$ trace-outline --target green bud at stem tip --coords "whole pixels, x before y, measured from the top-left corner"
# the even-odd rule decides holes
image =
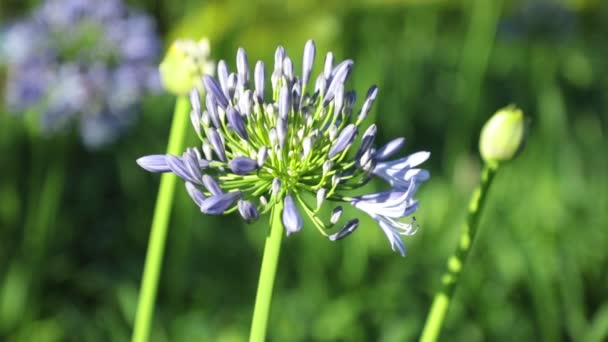
[[[503,162],[511,160],[518,155],[523,148],[526,136],[526,124],[522,110],[513,105],[500,109],[486,122],[481,131],[479,146],[480,153],[483,160],[490,166],[494,167]]]
[[[212,75],[216,64],[210,58],[210,44],[208,40],[204,38],[197,41],[190,39],[180,39],[173,42],[169,48],[163,60],[159,66],[159,70],[162,83],[166,90],[176,95],[187,95],[194,87],[203,92],[203,87],[201,79],[204,74],[208,74]]]

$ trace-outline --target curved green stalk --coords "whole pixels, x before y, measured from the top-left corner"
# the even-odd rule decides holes
[[[272,296],[274,283],[278,262],[282,237],[284,233],[281,217],[283,204],[280,200],[274,206],[271,213],[270,230],[270,234],[266,239],[256,297],[250,334],[250,342],[261,342],[265,341],[269,312]]]
[[[441,278],[441,289],[436,293],[420,339],[421,342],[432,342],[437,340],[440,332],[451,300],[464,264],[469,253],[476,234],[480,215],[483,209],[488,190],[499,166],[491,166],[486,164],[482,170],[480,184],[474,191],[469,204],[467,220],[463,228],[458,246],[455,252],[448,258],[446,270]]]
[[[133,342],[148,342],[150,328],[153,315],[158,284],[161,268],[167,232],[172,206],[177,177],[170,173],[164,173],[161,178],[150,235],[139,296],[132,339]],[[183,151],[189,117],[190,104],[187,96],[181,96],[177,99],[166,153],[178,155]]]

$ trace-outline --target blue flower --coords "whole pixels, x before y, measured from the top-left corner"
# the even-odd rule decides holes
[[[344,213],[342,205],[335,206],[327,220],[321,217],[320,208],[327,202],[348,203],[373,218],[387,238],[393,250],[405,255],[405,247],[401,236],[415,234],[414,219],[406,219],[418,209],[418,202],[414,197],[420,185],[431,177],[427,171],[419,167],[431,155],[426,151],[390,160],[405,144],[404,138],[396,138],[378,149],[375,145],[377,126],[371,123],[360,136],[361,127],[378,95],[377,86],[370,87],[360,110],[355,114],[355,93],[344,89],[354,64],[352,60],[347,60],[335,65],[332,52],[327,54],[323,71],[316,79],[313,89],[309,83],[315,55],[315,44],[309,40],[304,48],[301,79],[295,75],[293,63],[282,47],[276,48],[274,68],[270,78],[270,98],[266,100],[266,79],[264,62],[257,61],[251,80],[248,59],[243,49],[237,51],[236,72],[230,72],[225,61],[217,63],[217,79],[206,74],[201,80],[207,93],[203,102],[196,87],[191,94],[192,111],[191,120],[201,140],[201,146],[189,148],[182,156],[149,155],[136,160],[141,167],[152,172],[173,172],[185,181],[188,193],[203,213],[216,215],[238,211],[247,222],[251,222],[278,206],[282,208],[281,219],[287,235],[299,232],[304,226],[303,214],[308,217],[318,230],[331,241],[338,241],[352,234],[359,226],[358,218],[344,219],[345,223],[338,225]],[[386,181],[388,190],[352,197],[343,194],[347,191],[359,189],[375,176]],[[306,192],[316,197],[316,207],[312,207],[304,196]]]
[[[33,112],[39,116],[40,130],[48,134],[62,131],[73,125],[78,126],[84,143],[90,147],[97,147],[114,141],[135,119],[134,110],[144,94],[160,91],[160,83],[156,63],[160,46],[153,21],[150,17],[126,7],[118,0],[99,1],[77,0],[47,0],[31,13],[30,17],[9,25],[4,32],[4,43],[0,53],[0,62],[6,64],[8,72],[5,96],[8,109],[16,113]]]

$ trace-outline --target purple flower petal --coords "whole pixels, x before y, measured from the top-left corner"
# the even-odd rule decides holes
[[[220,60],[218,63],[217,68],[217,74],[223,94],[227,97],[229,96],[228,87],[228,80],[229,70],[227,64],[224,60]]]
[[[259,213],[256,207],[252,202],[244,200],[239,200],[237,204],[240,215],[249,223],[254,221],[258,219],[259,215]]]
[[[290,91],[288,85],[282,85],[284,86],[280,89],[279,96],[279,101],[278,105],[279,117],[284,120],[288,120],[287,119],[290,109]]]
[[[229,168],[231,169],[234,174],[240,175],[244,175],[249,173],[258,169],[257,161],[246,157],[239,156],[232,159],[228,164]]]
[[[287,195],[284,200],[284,206],[282,215],[282,219],[284,227],[285,227],[287,236],[300,231],[303,225],[303,221],[291,196],[292,195]]]
[[[212,94],[217,102],[218,105],[224,109],[226,109],[229,103],[222,90],[220,86],[214,78],[208,75],[203,75],[203,83],[206,90],[208,94]]]
[[[303,54],[302,75],[302,83],[305,87],[309,81],[315,57],[315,44],[313,40],[308,40],[306,43]]]
[[[357,219],[353,219],[349,221],[348,221],[339,231],[329,236],[330,241],[335,241],[340,240],[346,237],[356,230],[356,229],[359,225],[359,220]]]
[[[141,157],[136,160],[137,164],[144,169],[151,172],[157,173],[170,172],[171,170],[167,163],[165,155],[149,155],[147,156]]]
[[[239,48],[237,52],[237,68],[239,84],[245,87],[247,87],[249,83],[249,68],[247,54],[243,48]]]
[[[202,176],[202,182],[205,188],[214,196],[218,195],[223,194],[223,192],[221,188],[214,178],[206,174]]]
[[[226,114],[229,123],[233,130],[242,138],[246,140],[248,139],[248,136],[243,118],[241,114],[237,110],[232,107],[228,107]]]
[[[405,138],[401,137],[392,140],[376,151],[375,158],[380,161],[386,160],[399,151],[405,144]]]
[[[200,175],[200,170],[198,170],[198,173],[193,173],[191,169],[187,166],[185,161],[181,158],[173,155],[166,155],[167,164],[171,169],[171,171],[181,178],[185,180],[196,184],[200,184],[202,182],[198,176]]]
[[[259,60],[256,64],[254,73],[255,85],[255,94],[257,97],[259,102],[262,103],[264,98],[264,94],[265,88],[264,90],[265,80],[265,66],[263,62]]]
[[[241,191],[236,191],[212,196],[207,198],[201,203],[200,208],[203,213],[213,215],[219,215],[231,207],[237,199],[239,199],[242,195]]]
[[[211,120],[216,128],[217,128],[221,127],[218,110],[217,102],[213,94],[208,93],[206,96],[206,105],[207,111]]]
[[[362,121],[367,117],[376,98],[378,90],[377,86],[374,85],[368,90],[365,101],[357,118],[357,122],[361,122]]]
[[[341,130],[336,140],[331,147],[329,151],[328,156],[330,159],[337,155],[346,149],[351,144],[357,133],[357,128],[354,124],[350,124]]]
[[[207,136],[212,148],[220,160],[224,162],[226,161],[226,157],[224,144],[219,134],[216,129],[212,128],[209,128],[207,132]]]
[[[196,204],[200,207],[202,203],[206,198],[203,194],[193,183],[187,182],[186,181],[185,186],[187,191],[190,196]]]

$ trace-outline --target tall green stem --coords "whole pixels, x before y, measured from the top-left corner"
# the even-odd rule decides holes
[[[168,225],[171,212],[177,177],[170,173],[164,173],[161,178],[151,229],[143,274],[143,278],[140,290],[132,340],[134,342],[148,342],[150,328],[154,309],[166,238]],[[188,98],[180,95],[177,99],[170,132],[167,153],[176,155],[182,153],[189,117],[189,111],[190,107]]]
[[[266,239],[256,297],[250,334],[250,342],[261,342],[265,341],[266,332],[274,282],[277,268],[282,238],[284,231],[281,218],[282,210],[282,203],[278,202],[272,210],[270,225],[270,234]]]
[[[462,231],[459,243],[455,252],[448,258],[446,270],[441,279],[441,289],[436,293],[420,339],[421,342],[432,342],[437,340],[440,332],[451,300],[464,264],[469,253],[476,234],[480,215],[483,210],[486,197],[490,186],[498,168],[497,166],[490,166],[486,164],[482,170],[480,184],[474,191],[469,204],[467,219]]]

